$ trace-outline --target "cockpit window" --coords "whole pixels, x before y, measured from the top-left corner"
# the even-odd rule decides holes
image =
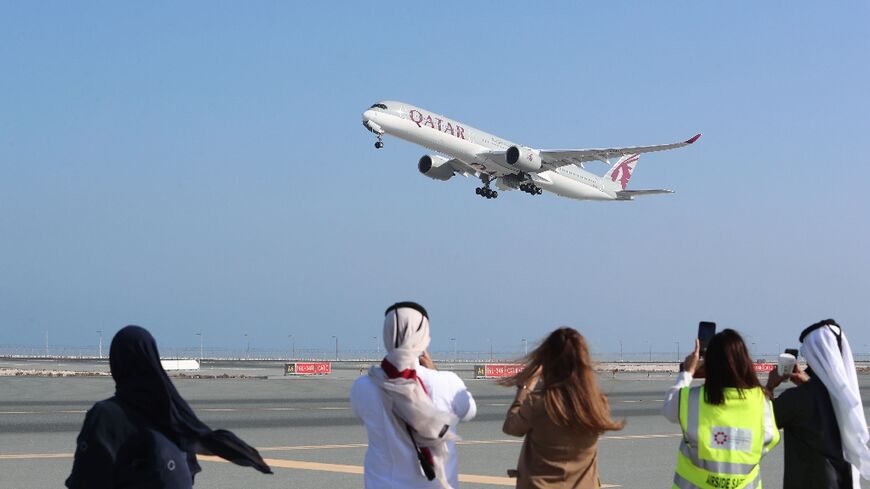
[[[387,110],[387,106],[385,104],[377,103],[373,105],[369,108],[375,109],[374,108],[384,109],[382,110]]]

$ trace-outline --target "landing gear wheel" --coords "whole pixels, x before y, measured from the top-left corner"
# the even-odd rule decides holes
[[[542,189],[540,188],[536,188],[535,194],[536,193],[537,195],[541,195],[542,193]]]
[[[475,193],[478,195],[482,195],[482,188],[478,187],[476,188],[475,189]]]
[[[384,147],[384,143],[380,140],[375,143],[374,144],[374,145],[376,149],[380,149]]]
[[[492,198],[497,198],[498,196],[498,192],[496,191],[492,191]]]

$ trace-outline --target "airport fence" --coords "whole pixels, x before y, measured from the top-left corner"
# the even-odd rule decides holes
[[[374,361],[383,358],[384,354],[383,350],[366,349],[340,349],[337,355],[335,349],[309,348],[280,349],[274,348],[254,348],[194,347],[188,346],[182,347],[160,346],[161,357],[169,359],[252,360],[252,361],[265,360],[282,361],[286,360],[313,361]],[[97,346],[74,346],[54,345],[35,347],[0,345],[0,357],[13,358],[30,358],[107,359],[109,351],[108,345],[103,346],[102,353]],[[523,351],[468,351],[459,350],[455,351],[433,351],[429,353],[435,361],[490,363],[495,362],[517,362],[523,358]],[[648,351],[641,352],[592,352],[594,360],[600,362],[620,362],[643,363],[647,362],[666,363],[681,361],[688,352],[664,351]],[[752,356],[757,360],[776,361],[779,353],[759,353]],[[870,362],[870,353],[856,352],[855,361]]]

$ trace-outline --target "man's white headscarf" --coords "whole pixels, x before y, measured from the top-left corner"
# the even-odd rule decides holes
[[[383,339],[387,354],[381,367],[372,367],[368,374],[392,402],[393,414],[402,426],[402,432],[407,426],[412,434],[414,443],[422,449],[427,449],[431,453],[436,479],[443,488],[451,488],[444,468],[447,452],[446,442],[460,439],[448,429],[458,423],[458,417],[451,413],[442,411],[436,408],[421,381],[416,375],[420,355],[425,351],[430,342],[428,317],[422,307],[413,303],[398,303],[387,310],[383,331]]]
[[[870,439],[857,381],[857,375],[849,342],[837,323],[832,320],[827,320],[809,327],[802,335],[801,353],[814,373],[824,384],[830,396],[840,432],[844,457],[864,479],[870,480],[870,449],[867,444]],[[854,476],[854,487],[858,487],[858,478]]]

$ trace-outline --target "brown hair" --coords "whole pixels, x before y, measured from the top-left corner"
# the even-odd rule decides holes
[[[705,401],[709,404],[720,405],[725,402],[724,393],[725,388],[737,388],[741,397],[744,397],[743,390],[761,386],[754,370],[752,361],[742,337],[735,331],[731,329],[726,329],[713,336],[706,350],[704,361],[706,372],[705,389]]]
[[[583,428],[599,434],[609,430],[619,430],[625,425],[625,421],[615,422],[611,418],[606,397],[600,390],[595,377],[587,345],[582,335],[573,328],[563,327],[554,331],[533,351],[524,360],[525,368],[514,376],[498,381],[503,386],[525,386],[536,371],[540,370],[541,374],[538,388],[542,396],[546,413],[555,424],[562,426]]]

